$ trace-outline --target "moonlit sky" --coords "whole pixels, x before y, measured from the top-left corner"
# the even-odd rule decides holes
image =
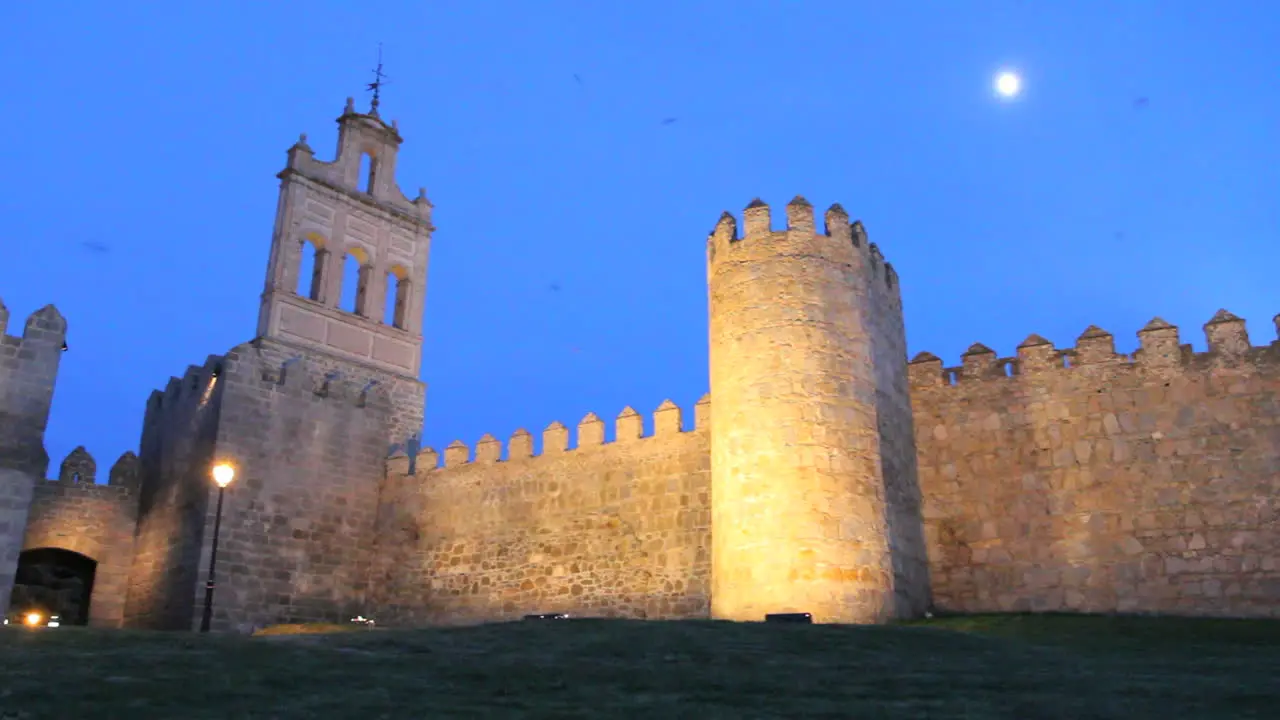
[[[411,196],[423,184],[437,207],[427,300],[424,378],[429,383],[425,443],[433,446],[577,421],[591,410],[610,420],[627,404],[647,414],[668,396],[688,410],[707,389],[705,239],[720,213],[760,196],[778,209],[799,192],[821,210],[838,201],[863,222],[902,278],[911,355],[928,349],[955,365],[967,345],[981,341],[1007,356],[1032,331],[1067,347],[1091,323],[1115,332],[1121,352],[1135,348],[1135,332],[1155,314],[1182,327],[1184,340],[1205,348],[1201,326],[1221,306],[1247,319],[1256,345],[1275,339],[1271,318],[1280,309],[1280,92],[1280,5],[1269,2],[979,2],[513,1],[360,2],[316,0],[306,3],[0,3],[0,63],[7,69],[0,295],[13,313],[10,332],[20,332],[24,316],[51,301],[69,318],[70,334],[47,439],[53,473],[66,453],[83,442],[105,467],[137,443],[145,399],[174,375],[253,336],[284,153],[302,131],[323,160],[331,157],[344,98],[354,94],[361,109],[380,40],[390,78],[382,108],[405,135],[398,180]],[[1000,102],[991,88],[1003,68],[1017,68],[1024,86],[1016,102]]]

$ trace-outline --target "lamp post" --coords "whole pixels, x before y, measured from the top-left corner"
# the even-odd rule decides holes
[[[227,463],[219,463],[212,468],[212,475],[215,483],[218,487],[218,496],[208,575],[206,586],[205,601],[200,632],[209,632],[211,623],[213,600],[215,585],[215,568],[223,504],[224,492],[234,479],[235,473],[234,467]]]

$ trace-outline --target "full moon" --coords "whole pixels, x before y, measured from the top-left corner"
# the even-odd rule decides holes
[[[1001,73],[996,77],[995,84],[996,92],[1001,96],[1007,98],[1012,98],[1019,94],[1021,87],[1021,78],[1015,73],[1006,71]]]

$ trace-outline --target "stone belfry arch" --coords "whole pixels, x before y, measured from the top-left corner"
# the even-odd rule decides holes
[[[402,141],[396,123],[385,124],[374,107],[367,113],[357,113],[350,98],[337,122],[339,127],[336,158],[330,162],[317,160],[304,135],[289,149],[287,166],[278,176],[281,181],[265,287],[261,301],[257,335],[321,351],[417,379],[421,363],[422,328],[432,208],[422,188],[412,201],[403,194],[396,181],[397,154]],[[344,264],[358,263],[355,307],[340,307]],[[307,255],[314,261],[308,278],[299,277]],[[389,294],[397,306],[392,319],[384,316]]]

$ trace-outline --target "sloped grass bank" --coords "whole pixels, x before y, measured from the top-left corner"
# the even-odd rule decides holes
[[[1280,694],[1280,622],[1041,615],[942,617],[893,627],[822,626],[599,620],[524,622],[449,629],[390,630],[242,637],[59,628],[56,632],[6,628],[0,634],[0,718],[440,718],[444,717],[849,718],[1275,718]]]

